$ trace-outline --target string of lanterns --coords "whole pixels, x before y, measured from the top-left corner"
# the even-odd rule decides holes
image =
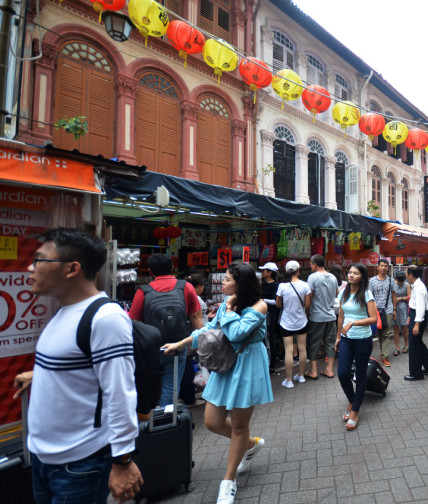
[[[205,63],[213,69],[219,84],[223,71],[230,72],[236,69],[238,62],[238,54],[233,46],[221,39],[210,38],[206,41],[202,32],[184,20],[169,21],[167,9],[154,0],[129,0],[128,7],[129,17],[144,38],[146,46],[149,36],[161,37],[166,34],[172,46],[179,51],[179,56],[184,59],[184,66],[186,67],[188,54],[202,53]],[[239,66],[239,73],[252,92],[271,86],[275,92],[282,100],[282,111],[285,102],[296,100],[301,97],[303,104],[311,113],[315,122],[316,114],[324,112],[331,106],[331,95],[324,87],[315,85],[305,86],[298,74],[290,69],[283,69],[273,73],[267,64],[258,58],[244,56]],[[347,128],[359,124],[359,129],[372,140],[382,133],[383,138],[396,149],[397,145],[404,143],[409,149],[413,149],[417,153],[422,149],[428,150],[428,133],[420,128],[409,129],[402,121],[394,120],[387,123],[382,115],[372,112],[362,115],[357,105],[349,101],[337,101],[332,110],[332,115],[335,122],[339,124],[346,134]],[[117,11],[124,7],[126,0],[91,0],[94,4],[94,9],[101,14],[105,10]]]

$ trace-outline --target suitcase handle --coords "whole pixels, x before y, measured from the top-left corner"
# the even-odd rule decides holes
[[[173,374],[173,398],[172,425],[174,428],[177,424],[178,410],[178,355],[173,356],[174,361]],[[153,410],[151,410],[149,416],[148,432],[151,432],[156,429],[154,426],[153,414]],[[160,408],[163,409],[165,413],[165,408]]]

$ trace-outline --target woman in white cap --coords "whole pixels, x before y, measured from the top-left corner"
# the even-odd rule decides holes
[[[301,383],[305,383],[304,373],[306,362],[306,344],[307,326],[308,320],[306,314],[309,309],[310,303],[310,289],[307,283],[299,279],[300,269],[300,264],[293,260],[286,263],[286,275],[284,281],[279,285],[276,300],[276,306],[283,309],[280,321],[280,332],[284,340],[284,344],[286,353],[285,361],[286,367],[286,378],[281,384],[286,388],[293,388],[294,386],[292,379],[293,355],[293,336],[296,335],[297,342],[299,353],[299,373],[294,375],[294,381]]]
[[[277,339],[279,335],[279,330],[278,319],[279,311],[276,305],[276,295],[278,287],[278,282],[276,281],[278,268],[274,262],[268,262],[264,265],[259,267],[262,271],[262,300],[268,305],[267,322],[267,328],[270,351],[270,362],[269,369],[270,375],[275,375],[276,351]]]

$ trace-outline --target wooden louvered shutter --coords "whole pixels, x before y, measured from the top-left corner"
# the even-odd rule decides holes
[[[218,143],[217,142],[215,127],[215,116],[207,112],[201,110],[198,114],[198,141],[197,145],[198,153],[198,167],[200,179],[201,182],[212,183],[212,178],[215,159],[214,160],[215,152],[214,146]]]
[[[217,161],[217,170],[216,177],[217,181],[216,183],[223,186],[230,187],[231,183],[230,166],[232,157],[231,144],[231,130],[230,121],[219,116],[218,117],[216,122],[217,136],[217,143],[216,147]]]
[[[287,67],[292,70],[294,70],[294,56],[292,52],[286,49],[286,57]]]
[[[230,13],[219,6],[217,8],[217,31],[216,35],[220,38],[228,42],[231,42],[230,18]]]
[[[85,76],[85,68],[77,62],[62,58],[58,58],[58,63],[55,98],[55,109],[54,118],[55,122],[60,119],[86,115],[86,110],[84,113],[84,101],[83,90],[85,87],[86,74]],[[53,141],[56,147],[69,150],[76,149],[83,152],[84,150],[83,137],[76,141],[74,140],[72,135],[66,133],[63,129],[53,131]]]
[[[109,158],[113,156],[113,135],[114,113],[114,82],[111,74],[92,69],[87,69],[87,119],[89,124],[88,133],[84,138],[86,145],[85,152],[94,155],[102,153],[104,157]]]
[[[213,1],[209,0],[201,0],[200,7],[199,25],[201,29],[206,31],[214,35],[214,5]]]
[[[159,164],[159,171],[166,174],[180,176],[180,125],[181,119],[179,102],[165,96],[159,96],[160,105],[158,108],[159,134],[159,151],[160,155]]]
[[[156,158],[158,138],[157,129],[157,94],[148,91],[141,86],[138,91],[136,114],[136,151],[137,163],[146,165],[148,170],[155,171],[159,171],[159,166]]]
[[[307,66],[307,80],[308,84],[316,84],[316,72],[314,67],[308,63]]]
[[[164,6],[168,9],[172,11],[176,14],[179,14],[180,16],[180,4],[179,0],[164,0]]]

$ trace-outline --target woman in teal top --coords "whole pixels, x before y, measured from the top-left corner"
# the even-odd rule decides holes
[[[345,289],[339,294],[340,306],[337,337],[335,347],[339,353],[338,364],[338,377],[343,390],[349,402],[347,410],[341,418],[346,422],[346,430],[353,430],[357,427],[360,407],[363,400],[367,382],[367,368],[373,347],[371,327],[377,321],[376,307],[372,293],[368,289],[368,274],[365,265],[358,263],[350,268],[348,275],[348,283]],[[356,386],[354,391],[351,371],[354,359],[355,365]]]
[[[218,323],[235,350],[239,350],[243,343],[256,331],[256,335],[242,353],[238,355],[236,363],[229,371],[220,373],[212,372],[203,393],[203,398],[207,400],[205,412],[205,424],[208,429],[231,439],[226,474],[220,486],[217,504],[232,504],[237,490],[235,478],[237,474],[247,470],[253,457],[264,445],[264,439],[249,436],[249,425],[255,405],[267,403],[273,401],[273,397],[270,379],[268,354],[265,345],[267,304],[261,299],[261,287],[253,268],[247,264],[239,263],[231,263],[227,271],[222,286],[223,293],[227,296],[217,312],[215,317],[202,328],[193,332],[191,336],[177,343],[165,345],[165,353],[171,353],[186,346],[197,348],[199,334],[207,329],[216,328]]]

